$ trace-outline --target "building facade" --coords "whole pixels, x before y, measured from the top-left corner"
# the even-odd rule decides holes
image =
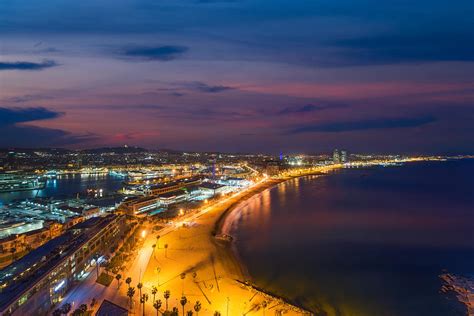
[[[60,236],[49,241],[11,265],[0,271],[0,315],[46,315],[54,305],[59,302],[68,289],[77,282],[94,263],[96,256],[109,254],[110,250],[120,239],[125,227],[125,216],[111,214],[104,217],[95,217],[73,227]]]

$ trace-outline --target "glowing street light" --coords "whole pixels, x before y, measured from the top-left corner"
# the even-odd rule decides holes
[[[142,230],[141,235],[142,238],[145,238],[147,233],[146,230]]]

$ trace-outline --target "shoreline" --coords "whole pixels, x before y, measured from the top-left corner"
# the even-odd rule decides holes
[[[154,234],[149,234],[143,247],[150,254],[149,259],[145,258],[136,264],[132,277],[134,283],[140,280],[143,285],[142,291],[150,292],[154,285],[161,294],[166,290],[171,292],[170,306],[184,308],[180,305],[179,296],[186,296],[189,302],[201,301],[203,314],[210,315],[217,311],[230,315],[259,315],[267,309],[272,312],[283,313],[289,316],[308,315],[314,315],[309,311],[292,303],[287,299],[280,297],[252,284],[245,266],[239,259],[228,238],[220,238],[219,233],[226,218],[243,203],[262,192],[294,177],[287,177],[277,179],[266,179],[245,190],[228,197],[209,206],[200,213],[175,223],[177,228],[159,232],[159,242],[152,253],[152,246],[157,240]],[[125,289],[120,294],[125,302],[127,298]],[[151,299],[147,304],[147,309],[153,310]],[[141,308],[139,303],[133,310],[139,313]],[[185,222],[189,224],[180,225]]]
[[[234,262],[241,272],[241,277],[245,280],[234,280],[238,283],[264,295],[273,298],[283,304],[290,306],[296,312],[309,315],[314,315],[314,313],[303,306],[299,306],[286,297],[273,293],[255,284],[246,266],[240,256],[235,243],[234,237],[229,234],[228,229],[237,218],[230,218],[234,213],[237,210],[250,200],[259,196],[265,191],[273,189],[278,185],[287,181],[307,176],[321,175],[324,173],[317,171],[292,176],[288,176],[284,178],[270,179],[271,183],[265,183],[260,188],[260,186],[253,189],[227,208],[219,217],[214,224],[213,234],[212,235],[217,243],[224,244],[228,257]],[[233,237],[231,241],[218,241],[215,237],[225,235]]]
[[[223,245],[228,257],[234,262],[236,267],[240,270],[240,278],[239,282],[247,283],[248,284],[252,282],[252,278],[246,266],[243,262],[235,246],[235,242],[233,240],[227,241],[218,240],[217,237],[225,234],[232,237],[231,235],[224,231],[225,226],[228,221],[230,216],[244,204],[253,198],[257,197],[265,191],[275,187],[287,180],[279,179],[272,179],[271,182],[264,183],[248,192],[238,200],[227,208],[219,217],[214,224],[214,228],[212,234],[212,236],[217,244]]]

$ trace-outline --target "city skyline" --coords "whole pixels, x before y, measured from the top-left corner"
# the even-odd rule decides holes
[[[474,50],[472,6],[467,0],[448,7],[441,1],[402,2],[348,1],[278,1],[255,3],[251,1],[161,1],[150,4],[144,1],[84,1],[58,5],[51,0],[38,3],[18,1],[0,3],[0,33],[2,37],[0,68],[0,132],[9,137],[1,137],[0,147],[52,147],[87,148],[124,145],[194,151],[273,153],[284,152],[330,152],[335,148],[345,148],[351,152],[450,153],[472,153],[474,149],[472,141]]]

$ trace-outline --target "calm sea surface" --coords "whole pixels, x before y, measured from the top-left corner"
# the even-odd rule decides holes
[[[465,315],[465,309],[450,295],[440,293],[441,283],[438,276],[445,271],[469,275],[474,274],[474,160],[442,162],[414,163],[399,167],[342,170],[330,175],[307,177],[288,181],[249,200],[237,213],[237,217],[230,229],[236,240],[237,249],[254,280],[259,285],[303,305],[321,315],[358,316],[411,315],[430,316]]]
[[[38,197],[45,197],[64,198],[75,197],[77,193],[84,194],[88,188],[103,188],[103,194],[111,194],[123,187],[123,178],[116,176],[108,175],[90,175],[72,174],[59,177],[60,178],[48,180],[44,189],[40,190],[24,191],[4,193],[0,193],[0,205],[8,203],[14,200]]]

